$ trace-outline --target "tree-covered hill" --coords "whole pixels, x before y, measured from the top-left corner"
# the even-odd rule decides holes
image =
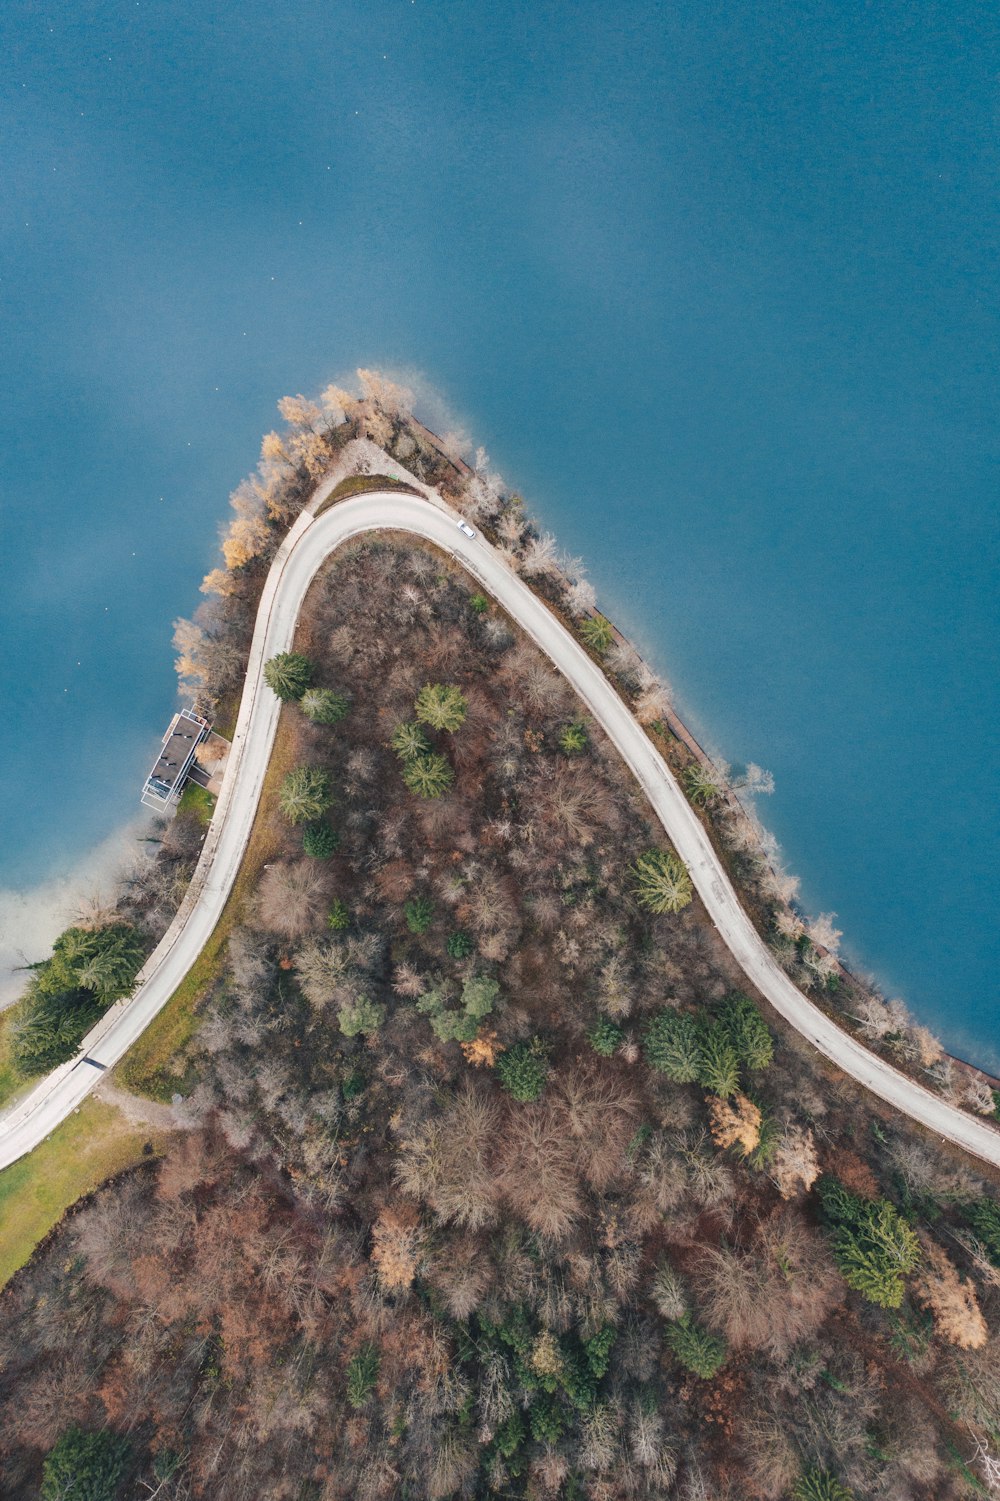
[[[973,1454],[1000,1434],[1000,1213],[980,1180],[826,1069],[749,991],[618,758],[554,671],[457,569],[432,551],[383,539],[342,552],[312,589],[291,660],[274,663],[268,680],[284,700],[278,751],[287,770],[264,808],[275,851],[228,942],[225,964],[178,1070],[193,1123],[165,1155],[104,1189],[55,1234],[5,1292],[0,1309],[0,1491],[13,1498],[67,1495],[65,1475],[85,1475],[91,1497],[334,1498],[837,1498],[956,1500],[981,1494]]]

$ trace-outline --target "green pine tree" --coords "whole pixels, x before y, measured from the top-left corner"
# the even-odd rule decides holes
[[[854,1501],[854,1493],[840,1482],[832,1472],[822,1467],[809,1467],[796,1482],[792,1491],[793,1501]]]
[[[577,719],[564,726],[559,735],[559,744],[564,753],[571,756],[583,753],[587,748],[589,741],[586,725],[582,720]]]
[[[431,744],[426,732],[420,724],[415,721],[407,721],[399,724],[394,731],[391,740],[392,747],[402,760],[407,761],[428,754],[431,749]]]
[[[774,1055],[773,1038],[757,1006],[749,998],[735,993],[724,1001],[719,1011],[718,1020],[725,1030],[742,1066],[752,1071],[761,1071],[770,1066]]]
[[[726,1029],[717,1022],[703,1032],[700,1045],[697,1078],[697,1082],[709,1092],[726,1098],[737,1092],[740,1086],[739,1060]]]
[[[665,1341],[680,1363],[700,1378],[706,1380],[712,1380],[727,1359],[727,1349],[724,1341],[715,1336],[691,1319],[688,1314],[679,1319],[668,1322],[664,1330]]]
[[[592,650],[599,653],[604,653],[609,649],[614,639],[613,629],[609,621],[599,613],[584,619],[581,623],[579,629],[581,637]]]
[[[296,825],[319,820],[333,801],[330,779],[327,773],[316,767],[302,766],[288,773],[283,780],[279,794],[279,805],[283,814],[291,824]]]
[[[624,1031],[609,1018],[601,1017],[587,1033],[587,1038],[591,1046],[601,1057],[612,1057],[624,1041]]]
[[[634,886],[639,904],[657,914],[676,914],[692,901],[693,889],[689,874],[682,861],[673,853],[660,849],[651,849],[640,856],[631,869]]]
[[[496,1072],[502,1086],[519,1102],[530,1102],[536,1100],[543,1091],[549,1073],[548,1050],[540,1038],[536,1037],[527,1041],[516,1044],[501,1055],[497,1061]]]
[[[127,1439],[108,1430],[90,1430],[74,1425],[64,1431],[48,1454],[43,1464],[43,1476],[40,1494],[41,1501],[113,1501],[129,1466],[131,1447]]]
[[[454,771],[444,756],[436,753],[432,753],[411,758],[403,764],[403,782],[411,792],[425,799],[437,798],[447,791],[454,781]]]
[[[300,653],[288,652],[276,655],[264,665],[264,677],[273,692],[284,701],[300,700],[310,685],[313,673],[313,666],[310,660]]]
[[[644,1056],[652,1066],[676,1083],[692,1083],[697,1080],[701,1058],[700,1030],[696,1019],[689,1014],[665,1008],[655,1015],[646,1028],[643,1044]]]
[[[426,932],[431,925],[434,915],[434,905],[427,897],[419,896],[405,903],[404,912],[406,924],[410,932],[416,935],[421,935]]]
[[[467,704],[463,694],[454,684],[425,684],[415,702],[416,718],[436,730],[454,732],[458,730],[466,718]]]
[[[316,821],[307,826],[303,835],[303,850],[306,855],[312,858],[325,860],[332,857],[340,843],[340,836],[326,821]]]
[[[369,1343],[363,1346],[350,1362],[347,1369],[347,1400],[352,1408],[359,1410],[365,1406],[375,1386],[378,1376],[380,1364],[379,1352],[375,1346]]]
[[[300,708],[307,718],[314,723],[325,725],[334,725],[342,721],[348,714],[351,703],[346,695],[330,689],[314,688],[306,691],[300,699]]]

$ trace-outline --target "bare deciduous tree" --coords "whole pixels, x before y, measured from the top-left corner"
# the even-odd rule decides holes
[[[300,861],[273,863],[265,870],[258,887],[257,906],[258,920],[262,926],[288,939],[298,939],[317,926],[325,910],[327,895],[326,881],[314,862]]]
[[[695,1277],[707,1320],[735,1347],[764,1350],[780,1360],[796,1342],[808,1337],[822,1322],[840,1295],[840,1279],[824,1242],[795,1213],[784,1211],[757,1225],[748,1248],[706,1247]]]

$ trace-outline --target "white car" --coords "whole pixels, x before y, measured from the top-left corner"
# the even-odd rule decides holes
[[[464,519],[460,519],[457,524],[460,531],[462,531],[468,538],[473,539],[477,536],[476,532]]]

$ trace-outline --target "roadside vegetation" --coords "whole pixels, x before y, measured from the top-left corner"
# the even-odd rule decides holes
[[[1000,1121],[1000,1091],[984,1076],[949,1058],[929,1030],[913,1020],[901,1000],[890,999],[844,969],[837,957],[839,935],[829,913],[811,920],[796,901],[797,882],[781,868],[779,850],[757,817],[757,798],[774,789],[771,775],[753,763],[737,771],[704,755],[674,715],[669,690],[599,610],[581,560],[561,553],[554,537],[532,522],[522,498],[505,485],[481,449],[470,467],[451,443],[435,438],[412,416],[412,394],[373,371],[359,370],[360,397],[331,386],[315,401],[296,395],[278,403],[286,429],[265,436],[259,467],[231,496],[234,517],[222,547],[226,567],[212,570],[201,585],[208,598],[192,621],[177,621],[178,670],[196,705],[211,715],[219,703],[228,715],[242,679],[257,599],[271,558],[291,522],[352,438],[370,439],[421,482],[436,487],[484,533],[585,646],[639,718],[692,801],[757,928],[791,978],[847,1030],[958,1107]],[[374,487],[411,488],[402,475],[346,474],[319,509]],[[438,762],[409,771],[413,783],[443,792],[444,767]],[[576,754],[581,726],[570,721],[564,728],[566,755]],[[473,590],[468,607],[477,614],[489,609],[485,596]]]
[[[294,649],[307,665],[288,696],[259,819],[260,846],[173,1054],[156,1062],[183,1092],[189,1129],[165,1143],[163,1157],[97,1191],[9,1283],[0,1306],[0,1491],[16,1499],[56,1493],[68,1472],[84,1473],[109,1496],[311,1497],[708,1498],[875,1497],[957,1501],[983,1494],[983,1456],[1000,1434],[1000,1210],[987,1184],[842,1082],[747,989],[624,767],[559,677],[496,608],[476,609],[468,580],[433,551],[385,538],[342,551],[312,589]],[[448,782],[430,795],[406,770],[436,757]],[[331,693],[346,712],[310,714],[311,692]],[[136,901],[114,916],[139,930],[149,911]],[[305,837],[328,829],[329,852],[310,853]]]

